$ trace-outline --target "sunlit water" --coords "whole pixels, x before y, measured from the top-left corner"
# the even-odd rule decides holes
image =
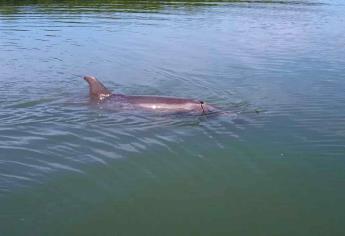
[[[57,4],[3,3],[0,10],[0,235],[345,235],[345,40],[345,4],[341,1],[311,1],[181,2],[149,2],[101,1],[84,3],[73,1]],[[166,115],[136,111],[109,109],[89,104],[87,84],[81,78],[86,74],[97,76],[111,91],[127,94],[159,95],[202,99],[222,109],[225,113],[215,116],[196,116]]]

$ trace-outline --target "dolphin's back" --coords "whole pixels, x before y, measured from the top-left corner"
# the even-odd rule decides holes
[[[136,104],[162,104],[177,105],[181,105],[189,103],[195,103],[200,104],[200,101],[190,99],[180,98],[169,97],[159,96],[126,96],[129,102]]]
[[[185,112],[194,111],[202,113],[208,111],[210,110],[206,108],[206,104],[202,101],[190,99],[180,98],[169,97],[153,96],[127,96],[121,95],[125,97],[123,97],[128,103],[138,107],[144,108],[152,110],[172,112]],[[114,95],[117,97],[118,95]]]
[[[115,104],[119,104],[130,105],[136,107],[143,108],[151,110],[173,112],[195,112],[203,114],[213,112],[215,108],[199,100],[190,99],[159,96],[130,96],[119,94],[113,94],[100,82],[94,77],[90,76],[85,76],[84,79],[88,82],[89,86],[90,96],[95,99],[99,102],[114,102]]]

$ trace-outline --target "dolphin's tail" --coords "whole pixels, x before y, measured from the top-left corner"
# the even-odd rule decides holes
[[[89,93],[91,97],[99,99],[106,97],[110,95],[111,95],[111,91],[106,88],[102,83],[98,81],[95,77],[91,76],[86,76],[85,75],[84,80],[88,82],[89,86]]]

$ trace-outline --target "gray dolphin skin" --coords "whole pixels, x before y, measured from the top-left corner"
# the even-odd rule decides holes
[[[177,113],[187,113],[198,114],[202,115],[205,114],[209,114],[217,111],[217,109],[212,106],[207,104],[201,100],[197,100],[182,98],[167,97],[155,96],[129,96],[121,94],[114,94],[109,90],[99,81],[95,77],[91,76],[85,76],[84,80],[88,82],[89,86],[89,92],[91,99],[100,103],[106,103],[113,102],[119,104],[129,105],[134,108],[141,108],[147,110],[156,112]]]

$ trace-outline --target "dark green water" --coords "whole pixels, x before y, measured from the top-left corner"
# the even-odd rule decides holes
[[[96,1],[0,1],[0,235],[250,235],[321,235],[345,235],[345,4],[342,0],[213,2],[115,1]],[[113,91],[129,94],[163,95],[202,99],[232,113],[213,117],[171,116],[116,110],[109,110],[89,105],[87,84],[80,77],[86,73],[96,76]]]

